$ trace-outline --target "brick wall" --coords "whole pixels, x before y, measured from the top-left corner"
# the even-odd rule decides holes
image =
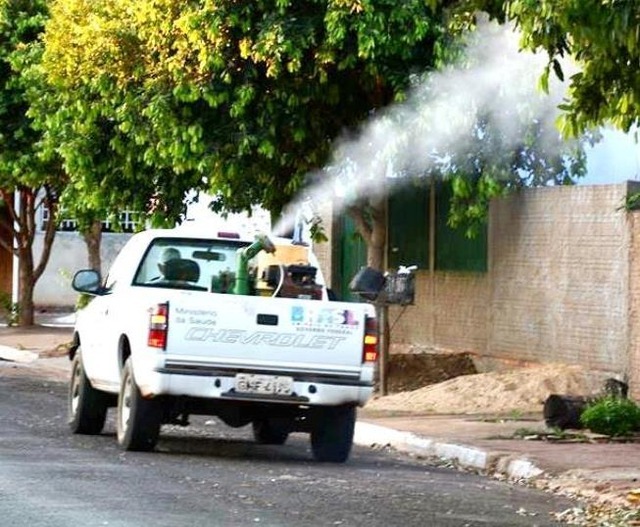
[[[618,210],[626,193],[626,185],[560,187],[531,190],[495,202],[492,206],[490,221],[490,267],[492,320],[490,326],[488,353],[497,357],[544,362],[557,361],[582,364],[590,368],[623,373],[626,365],[625,351],[628,343],[627,304],[629,265],[629,231],[625,211]]]
[[[486,308],[489,296],[488,281],[485,275],[472,273],[431,273],[427,271],[418,271],[416,278],[416,305],[407,307],[391,306],[390,313],[392,352],[423,351],[431,349],[446,350],[454,349],[484,353],[487,345],[487,333],[489,312]]]
[[[390,311],[392,351],[417,351],[433,349],[473,352],[490,363],[562,362],[579,364],[621,377],[628,374],[633,388],[640,383],[640,232],[640,217],[620,209],[630,184],[595,186],[554,187],[526,190],[492,203],[489,220],[489,271],[485,274],[417,271],[416,304],[405,308],[393,307]]]
[[[391,321],[399,317],[392,333],[392,346],[401,349],[445,349],[471,351],[484,359],[507,363],[550,362],[556,361],[579,364],[620,375],[627,373],[629,264],[630,231],[626,213],[618,210],[626,193],[626,185],[545,188],[525,191],[493,202],[490,215],[489,252],[489,272],[485,274],[418,272],[417,303],[401,314],[399,307],[392,310]]]
[[[418,352],[427,350],[434,346],[434,322],[433,303],[429,300],[433,298],[434,282],[427,272],[418,272],[416,276],[415,291],[416,304],[409,306],[392,306],[389,310],[389,321],[391,332],[391,352]]]

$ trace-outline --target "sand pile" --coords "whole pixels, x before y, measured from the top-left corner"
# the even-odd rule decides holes
[[[600,391],[607,374],[586,370],[580,366],[560,364],[546,364],[505,372],[494,372],[460,376],[443,382],[418,389],[375,398],[368,403],[365,408],[378,411],[450,414],[501,414],[513,412],[531,413],[542,411],[544,401],[551,394],[591,395]]]

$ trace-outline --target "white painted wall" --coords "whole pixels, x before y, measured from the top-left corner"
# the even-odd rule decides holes
[[[88,256],[86,244],[80,235],[76,232],[57,232],[53,245],[49,262],[42,276],[36,284],[34,295],[35,306],[71,307],[75,305],[78,295],[71,287],[71,280],[76,271],[88,267]],[[131,234],[109,233],[103,233],[101,247],[102,269],[103,273],[107,272],[113,260]],[[44,237],[44,233],[38,233],[34,241],[34,255],[38,258],[42,251]]]
[[[57,231],[50,258],[44,273],[37,283],[34,294],[35,307],[47,306],[56,307],[73,307],[76,303],[78,295],[71,287],[71,280],[76,271],[88,267],[88,256],[85,242],[77,232]],[[250,218],[245,214],[230,214],[226,219],[216,215],[207,208],[208,199],[201,199],[199,203],[191,205],[188,210],[187,221],[206,222],[212,229],[236,231],[251,234],[270,231],[271,225],[269,214],[260,208],[255,208]],[[115,257],[132,234],[103,233],[101,246],[102,272],[106,274]],[[34,254],[37,260],[42,251],[44,232],[38,232],[34,241]]]

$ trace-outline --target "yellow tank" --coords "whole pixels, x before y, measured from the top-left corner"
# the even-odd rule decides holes
[[[280,265],[284,266],[295,265],[309,265],[308,254],[308,247],[297,245],[276,245],[276,249],[275,253],[260,252],[257,256],[257,276],[258,280],[256,286],[257,293],[261,296],[272,296],[274,288],[268,286],[263,277],[269,266],[274,265]]]
[[[263,251],[257,256],[258,260],[258,277],[262,276],[264,271],[268,266],[281,264],[286,266],[295,264],[304,265],[309,265],[308,254],[308,247],[297,245],[276,245],[276,249],[275,253],[267,253]]]

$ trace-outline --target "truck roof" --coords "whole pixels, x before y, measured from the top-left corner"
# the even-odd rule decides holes
[[[134,236],[141,239],[148,240],[160,237],[167,238],[215,239],[224,240],[231,240],[241,242],[252,243],[256,238],[256,234],[252,234],[222,227],[218,227],[196,222],[186,222],[174,228],[162,229],[149,229],[135,234]],[[270,233],[265,233],[274,244],[279,245],[283,245],[292,244],[292,239],[273,235]]]

